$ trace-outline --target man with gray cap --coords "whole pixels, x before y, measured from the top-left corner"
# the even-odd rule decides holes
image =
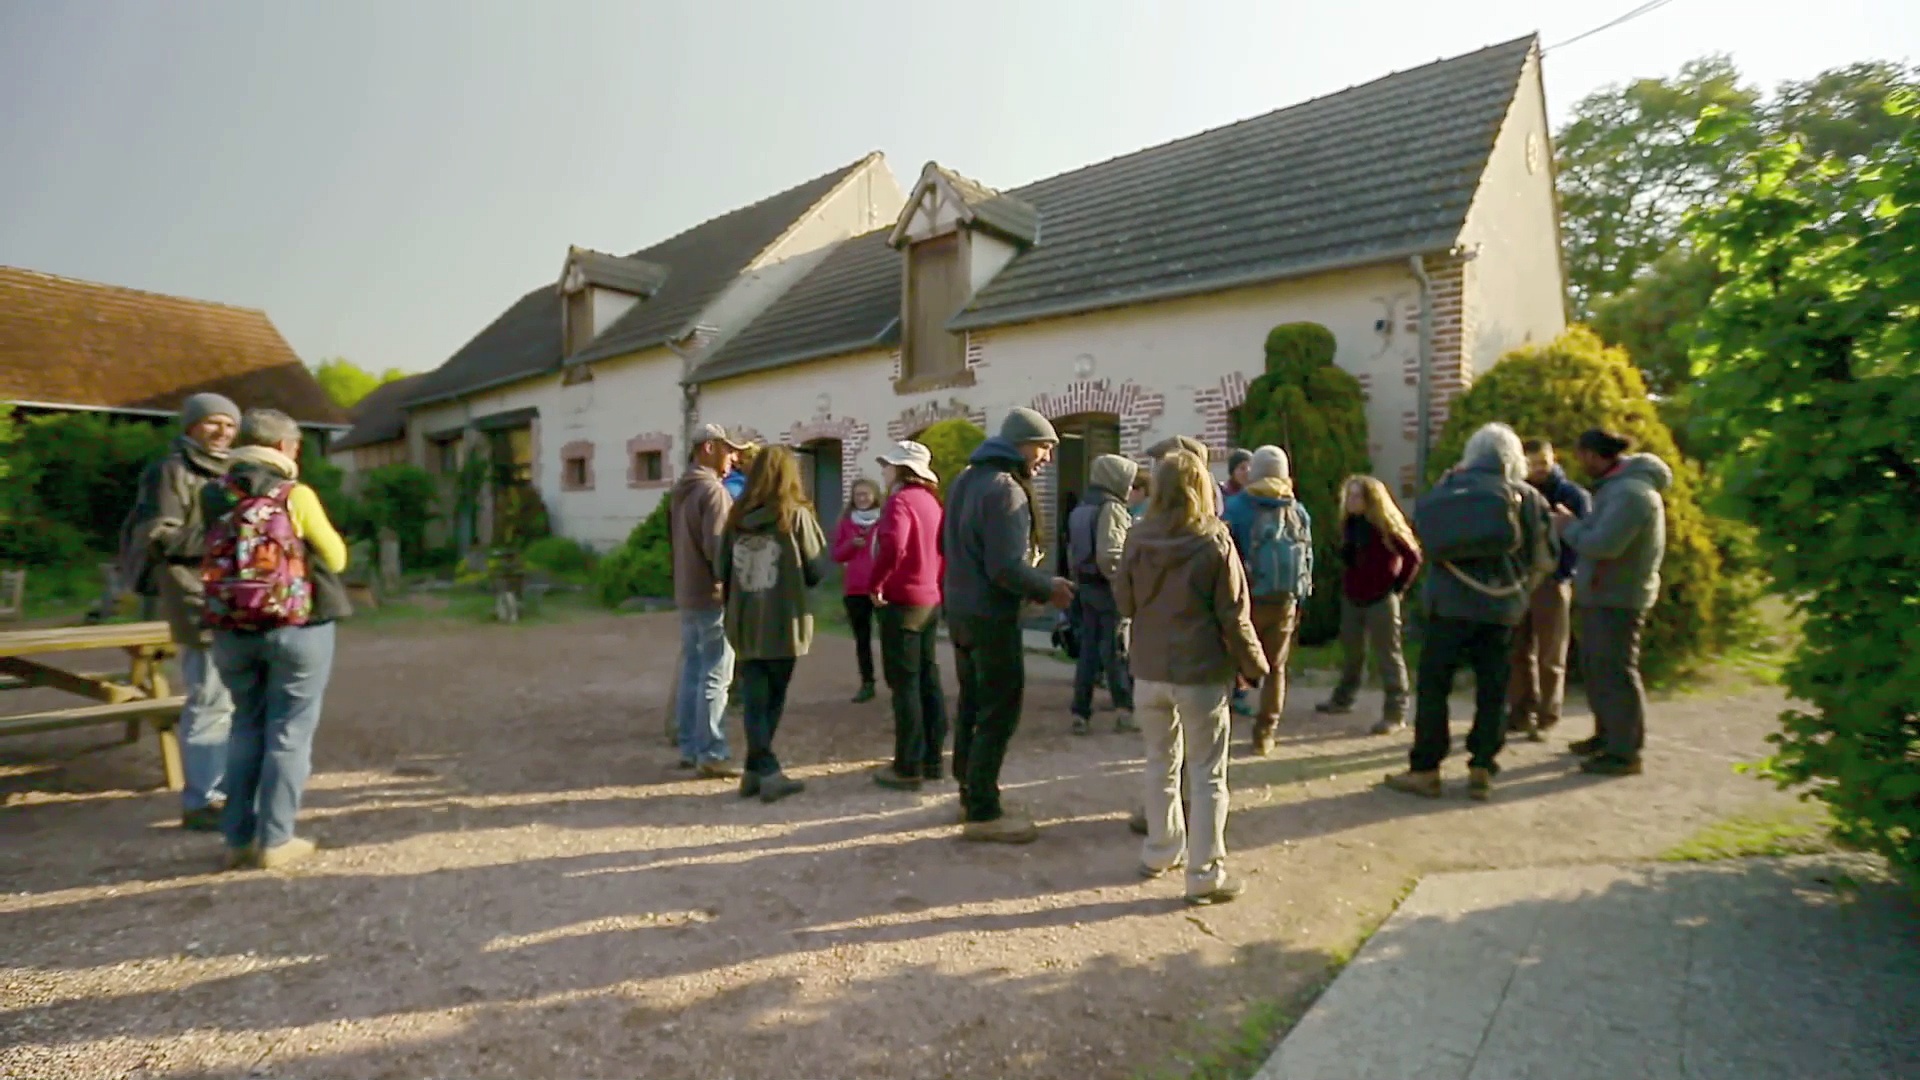
[[[182,827],[191,831],[218,832],[233,705],[210,654],[211,634],[203,625],[204,593],[199,570],[205,553],[205,526],[200,489],[227,473],[228,457],[238,426],[240,411],[232,400],[212,392],[189,396],[181,410],[183,433],[175,439],[167,456],[147,468],[141,477],[135,505],[124,531],[123,580],[134,589],[154,588],[179,652],[186,698],[177,723],[183,768]]]
[[[1063,610],[1073,598],[1072,584],[1036,568],[1043,539],[1032,482],[1033,472],[1048,463],[1059,440],[1051,422],[1033,410],[1014,407],[1003,421],[998,435],[981,443],[948,490],[943,533],[944,587],[959,684],[953,764],[960,790],[965,840],[1025,844],[1037,838],[1037,829],[1028,815],[1006,811],[1000,803],[999,778],[1007,747],[1018,725],[1024,687],[1024,645],[1020,617],[1024,604],[1045,602]]]
[[[717,568],[722,533],[732,500],[723,483],[743,447],[715,423],[698,425],[690,435],[692,449],[689,467],[671,490],[670,523],[675,604],[680,617],[682,654],[679,685],[675,707],[681,768],[697,768],[702,778],[738,778],[740,772],[730,766],[724,723],[734,657],[725,635],[722,579]]]

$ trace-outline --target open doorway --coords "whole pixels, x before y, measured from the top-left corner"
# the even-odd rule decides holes
[[[1092,461],[1101,455],[1118,453],[1120,444],[1119,418],[1105,413],[1087,413],[1056,419],[1052,422],[1061,439],[1054,462],[1055,476],[1052,531],[1056,561],[1065,560],[1066,534],[1069,515],[1085,493],[1089,483]]]
[[[821,525],[831,536],[843,508],[843,444],[838,439],[821,439],[804,444],[798,451],[803,481],[809,498],[815,505]]]

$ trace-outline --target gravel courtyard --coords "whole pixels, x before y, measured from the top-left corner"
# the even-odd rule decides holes
[[[217,874],[218,838],[182,833],[150,739],[127,747],[105,729],[0,740],[0,1076],[53,1077],[1074,1077],[1184,1075],[1186,1062],[1226,1039],[1249,1010],[1294,1011],[1424,872],[1650,857],[1715,820],[1791,801],[1730,766],[1759,755],[1780,702],[1769,690],[1677,698],[1654,707],[1646,776],[1618,781],[1581,777],[1561,749],[1589,728],[1583,705],[1569,703],[1569,736],[1511,747],[1494,803],[1470,804],[1457,758],[1448,799],[1428,803],[1373,787],[1404,760],[1404,740],[1361,735],[1371,716],[1314,717],[1320,686],[1298,682],[1275,757],[1234,760],[1230,851],[1250,890],[1240,903],[1197,911],[1181,905],[1179,880],[1139,881],[1137,840],[1125,828],[1141,750],[1100,716],[1090,738],[1068,733],[1068,668],[1030,656],[1028,705],[1006,778],[1045,830],[1029,848],[960,844],[951,783],[914,796],[877,789],[865,774],[891,747],[886,699],[853,707],[852,643],[826,634],[795,678],[781,755],[810,790],[775,807],[737,799],[729,783],[689,779],[659,734],[677,634],[671,615],[626,615],[515,627],[430,623],[347,628],[322,724],[303,828],[324,850],[294,872]]]

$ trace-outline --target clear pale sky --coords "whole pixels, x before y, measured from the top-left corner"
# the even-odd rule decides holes
[[[527,289],[556,277],[569,243],[624,253],[880,149],[904,186],[929,158],[1006,188],[1537,30],[1550,46],[1633,8],[1638,0],[1383,0],[1353,5],[1272,0],[971,0],[949,4],[877,0],[588,2],[584,0],[165,0],[0,0],[0,263],[265,309],[305,360],[341,354],[367,367],[433,368]],[[1579,97],[1604,84],[1672,72],[1693,56],[1726,51],[1749,79],[1766,86],[1855,60],[1920,57],[1920,0],[1677,0],[1649,15],[1547,55],[1548,102],[1557,124]]]

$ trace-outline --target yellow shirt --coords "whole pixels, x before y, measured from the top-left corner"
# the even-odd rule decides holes
[[[337,574],[346,570],[348,558],[347,546],[329,519],[315,491],[305,484],[296,484],[288,499],[288,507],[295,530],[306,542],[310,553],[327,569]]]

